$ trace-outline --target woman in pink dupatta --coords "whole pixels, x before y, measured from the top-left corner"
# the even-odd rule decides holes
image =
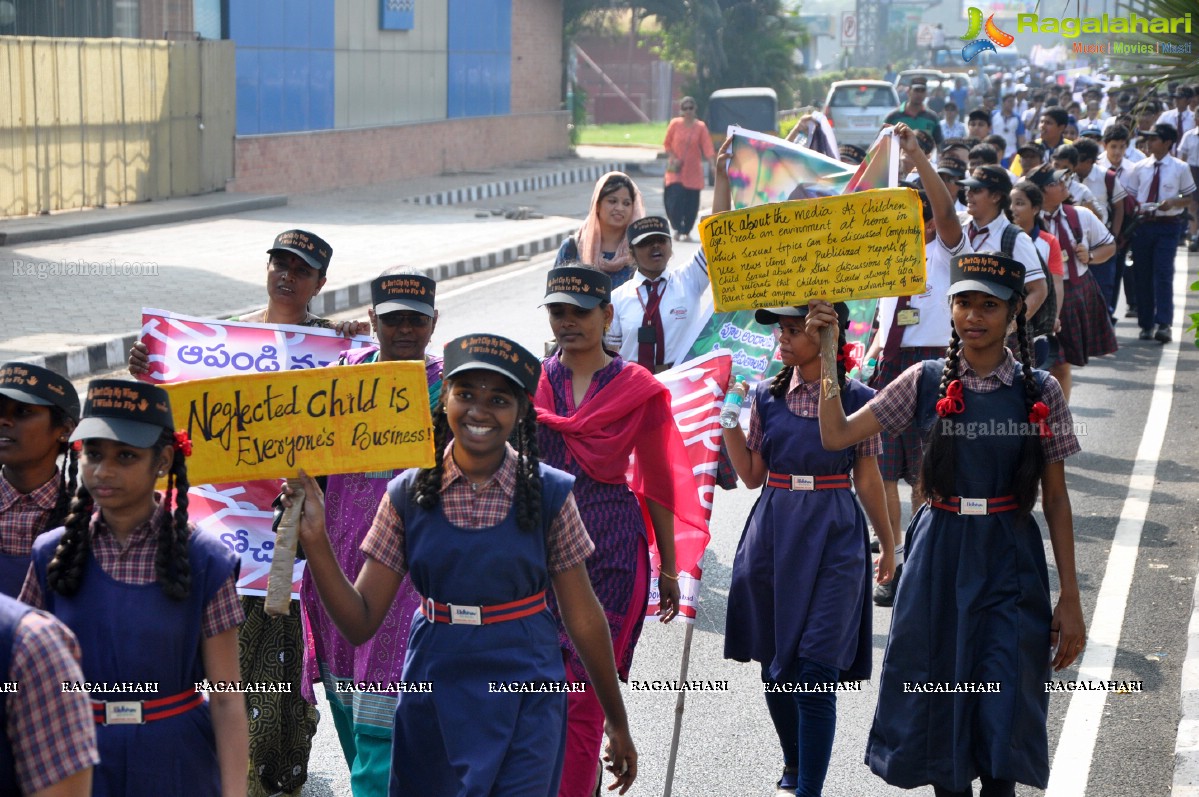
[[[661,567],[659,617],[665,623],[677,616],[679,605],[678,568],[693,570],[697,561],[675,561],[675,523],[706,528],[686,450],[673,420],[668,390],[645,369],[602,349],[603,333],[612,316],[610,278],[596,269],[577,266],[552,269],[548,274],[545,302],[559,351],[545,360],[535,402],[540,427],[538,437],[542,461],[577,477],[573,491],[581,517],[597,549],[587,561],[587,570],[610,627],[618,673],[626,681],[648,604],[650,574],[649,543],[656,540]],[[604,717],[593,691],[569,694],[566,754],[559,797],[585,797],[594,793]],[[586,673],[559,620],[559,635],[570,681],[586,682]],[[629,458],[635,453],[639,464],[629,479]]]
[[[578,232],[563,243],[556,257],[555,266],[582,263],[591,265],[607,274],[611,278],[613,288],[618,287],[634,275],[636,268],[626,236],[627,227],[631,222],[646,216],[641,192],[629,176],[621,172],[608,172],[597,181],[591,199],[588,214]]]

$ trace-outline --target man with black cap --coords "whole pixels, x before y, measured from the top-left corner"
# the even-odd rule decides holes
[[[926,79],[921,77],[915,77],[910,87],[906,104],[902,107],[890,113],[885,119],[885,123],[894,125],[902,122],[909,125],[912,129],[925,132],[933,138],[935,144],[939,147],[943,139],[938,118],[924,107],[928,89]]]
[[[1156,120],[1156,124],[1169,124],[1175,127],[1180,138],[1195,127],[1195,115],[1189,108],[1189,104],[1193,96],[1192,88],[1185,86],[1178,86],[1171,95],[1176,105],[1162,112]],[[1178,154],[1173,149],[1171,154]]]
[[[1143,219],[1133,236],[1132,247],[1137,296],[1138,322],[1141,328],[1140,339],[1168,343],[1172,340],[1174,263],[1178,243],[1185,230],[1185,209],[1196,192],[1196,184],[1187,165],[1168,153],[1178,138],[1177,129],[1168,124],[1158,124],[1140,134],[1146,138],[1150,157],[1137,163],[1127,177],[1126,186],[1139,202]]]
[[[359,646],[349,644],[324,609],[310,571],[305,570],[300,592],[303,611],[311,631],[312,648],[306,650],[301,687],[305,698],[316,705],[312,683],[322,682],[350,775],[352,792],[357,795],[385,794],[388,790],[396,693],[358,692],[346,685],[357,682],[384,684],[401,682],[410,625],[420,602],[409,581],[403,584],[374,637]],[[419,360],[425,364],[430,406],[436,411],[440,395],[443,364],[442,357],[425,353],[439,317],[434,305],[437,282],[410,269],[390,268],[371,283],[372,308],[368,311],[379,345],[343,351],[336,365],[348,365]],[[388,471],[329,475],[325,488],[326,529],[340,569],[352,583],[358,576],[364,561],[360,549],[389,483],[401,471]]]
[[[685,265],[677,268],[668,268],[672,250],[669,224],[664,217],[648,216],[630,223],[626,233],[638,274],[612,292],[613,319],[605,338],[606,344],[628,361],[635,362],[655,373],[668,369],[683,358],[695,337],[690,331],[696,332],[701,299],[710,286],[706,257],[702,249]]]

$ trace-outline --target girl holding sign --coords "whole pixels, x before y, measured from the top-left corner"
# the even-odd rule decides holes
[[[15,598],[20,591],[28,570],[33,543],[37,536],[62,524],[70,499],[76,488],[77,456],[67,441],[79,418],[79,396],[70,381],[47,369],[19,362],[10,362],[0,366],[0,593]],[[63,459],[62,468],[58,464],[60,455]]]
[[[872,644],[870,553],[864,506],[881,544],[877,581],[886,584],[892,577],[894,546],[878,460],[882,442],[878,436],[829,452],[820,445],[816,399],[820,386],[820,340],[813,327],[805,326],[808,307],[781,307],[756,311],[757,323],[778,326],[782,371],[771,381],[757,384],[752,404],[748,439],[739,425],[724,431],[725,442],[737,473],[750,489],[766,485],[747,521],[735,557],[729,593],[725,643],[725,658],[761,661],[766,703],[783,750],[784,770],[778,784],[780,791],[813,797],[821,794],[831,755],[836,719],[837,682],[870,677]],[[838,378],[848,412],[865,405],[875,391],[845,375],[853,365],[843,353],[838,359]],[[846,352],[847,305],[837,304],[841,352]]]
[[[905,572],[899,587],[879,687],[879,700],[865,758],[872,770],[890,784],[907,789],[932,784],[938,797],[971,795],[971,780],[981,777],[987,797],[1014,796],[1016,781],[1045,789],[1049,773],[1046,719],[1050,670],[1067,668],[1083,651],[1085,630],[1074,563],[1072,517],[1064,474],[1064,458],[1080,450],[1061,388],[1051,375],[1033,370],[1024,305],[1024,267],[1000,253],[966,253],[951,259],[950,296],[953,331],[947,358],[914,365],[848,418],[841,402],[822,396],[818,407],[823,446],[836,450],[887,430],[895,435],[913,424],[927,433],[920,485],[926,500],[908,527]],[[1059,600],[1053,609],[1041,533],[1031,515],[1040,487],[1060,583]],[[836,323],[836,314],[826,302],[811,302],[806,326],[817,329]],[[1017,322],[1020,363],[1005,345],[1008,325]]]
[[[446,344],[442,395],[434,430],[434,448],[440,458],[434,468],[409,470],[392,481],[362,548],[367,559],[353,585],[340,570],[325,531],[323,497],[315,481],[301,472],[306,495],[300,529],[312,576],[328,613],[348,640],[356,645],[370,638],[383,620],[406,572],[421,596],[421,612],[413,620],[395,723],[390,794],[395,795],[550,797],[557,793],[565,741],[564,669],[553,618],[545,602],[551,586],[571,639],[580,653],[607,719],[609,766],[623,795],[635,779],[637,755],[630,737],[603,614],[590,585],[584,561],[593,549],[571,494],[572,477],[539,462],[533,397],[541,367],[534,356],[508,339],[472,334]]]
[[[137,692],[91,692],[101,761],[94,773],[94,796],[141,795],[150,787],[157,794],[246,795],[248,733],[244,702],[240,693],[213,692],[208,699],[196,689],[198,682],[239,682],[237,626],[243,616],[234,588],[239,561],[217,538],[196,534],[188,522],[186,457],[191,445],[185,434],[176,435],[167,393],[159,387],[118,380],[92,380],[80,421],[70,439],[81,443],[81,483],[63,527],[38,538],[20,600],[53,613],[73,631],[82,646],[82,671],[88,684],[134,684]],[[156,482],[166,476],[167,489],[161,497],[155,492]]]

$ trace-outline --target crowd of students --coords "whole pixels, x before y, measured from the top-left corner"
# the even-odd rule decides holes
[[[306,493],[299,533],[309,567],[290,616],[268,619],[260,601],[236,596],[236,557],[188,522],[187,435],[175,429],[167,391],[139,381],[93,380],[82,403],[69,381],[33,364],[0,365],[0,668],[23,689],[0,697],[0,793],[135,795],[297,793],[305,778],[321,681],[355,795],[594,795],[602,761],[622,794],[635,780],[638,760],[617,681],[629,678],[648,603],[651,539],[659,552],[659,620],[671,622],[680,608],[674,522],[700,514],[690,471],[665,390],[652,374],[679,363],[709,280],[704,252],[672,266],[672,223],[645,213],[642,193],[630,176],[614,171],[596,183],[588,216],[547,273],[543,304],[556,347],[542,360],[491,330],[450,341],[442,356],[426,351],[438,320],[433,279],[389,270],[373,281],[369,322],[342,322],[341,334],[374,333],[377,345],[347,351],[333,367],[392,361],[423,361],[434,420],[433,468],[300,478]],[[880,302],[868,384],[846,376],[856,365],[844,340],[848,309],[820,302],[759,309],[757,322],[777,329],[782,372],[752,388],[748,427],[725,430],[726,462],[758,497],[737,547],[728,599],[725,657],[758,663],[783,762],[779,793],[819,796],[826,778],[837,720],[834,684],[872,676],[872,602],[895,608],[865,762],[890,784],[960,796],[981,778],[985,795],[1013,795],[1017,781],[1044,788],[1049,773],[1044,678],[1074,662],[1085,644],[1063,460],[1078,451],[1069,409],[1071,368],[1115,351],[1116,300],[1122,283],[1144,339],[1170,343],[1174,259],[1199,170],[1194,91],[1176,87],[1169,111],[1116,93],[1100,108],[1092,90],[1013,90],[965,113],[965,136],[953,102],[929,112],[919,79],[893,117],[905,183],[919,191],[925,225],[926,292]],[[333,247],[310,231],[287,230],[268,251],[266,307],[241,321],[332,327],[306,309],[325,283]],[[203,681],[281,681],[295,686],[293,699],[195,691]],[[842,335],[834,393],[822,390],[818,339],[826,326]],[[1061,584],[1055,605],[1033,507],[1041,500]],[[714,213],[729,210],[729,142],[716,154]],[[429,684],[432,688],[395,693],[339,689],[351,682]],[[967,445],[958,428],[1010,428],[1022,431]],[[903,687],[912,681],[961,687],[933,700]],[[493,682],[562,685],[561,689],[495,694]],[[148,355],[140,343],[130,351],[129,372],[144,374]],[[912,484],[912,518],[903,522],[898,482]],[[156,684],[154,695],[129,694],[126,684]],[[633,452],[641,470],[625,476]]]

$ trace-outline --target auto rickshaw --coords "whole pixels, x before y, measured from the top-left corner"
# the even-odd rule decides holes
[[[709,96],[706,124],[712,137],[714,149],[718,149],[726,138],[728,125],[734,124],[744,128],[772,135],[778,135],[778,99],[775,91],[768,87],[742,87],[717,90]]]

